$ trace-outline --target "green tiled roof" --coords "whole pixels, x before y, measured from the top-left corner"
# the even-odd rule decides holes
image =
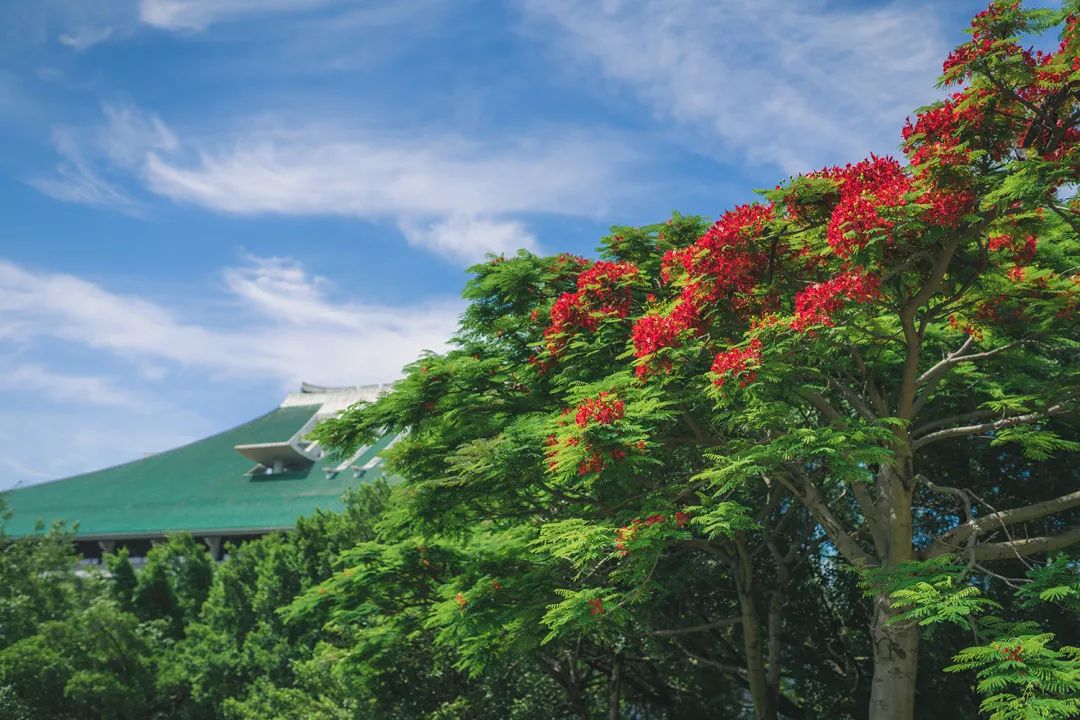
[[[290,471],[275,475],[248,475],[254,464],[234,450],[235,445],[287,441],[312,418],[320,405],[282,407],[240,426],[194,443],[107,469],[0,493],[13,515],[5,525],[6,535],[17,536],[32,534],[39,519],[47,525],[58,519],[77,524],[77,537],[94,538],[153,536],[168,532],[188,531],[198,534],[239,534],[294,527],[296,517],[313,513],[316,509],[341,510],[341,496],[350,485],[370,482],[381,475],[381,465],[364,472],[358,480],[348,468],[333,476],[323,470],[338,464],[323,458],[304,471]],[[380,439],[351,464],[362,468],[393,439],[388,436]]]

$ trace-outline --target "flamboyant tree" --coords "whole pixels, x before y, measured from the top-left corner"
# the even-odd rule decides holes
[[[1076,450],[1080,205],[1073,194],[1080,174],[1080,3],[1069,1],[1062,10],[1031,10],[999,1],[972,21],[971,38],[946,58],[942,82],[952,93],[907,121],[902,130],[902,158],[878,156],[797,176],[764,193],[763,202],[733,208],[708,227],[678,216],[662,226],[617,229],[604,241],[599,262],[570,256],[498,258],[476,268],[455,350],[418,360],[390,395],[320,427],[320,440],[345,452],[387,428],[408,433],[389,455],[406,485],[389,526],[457,538],[518,528],[521,561],[564,567],[546,574],[559,587],[514,589],[514,578],[477,577],[445,597],[431,624],[498,657],[494,648],[546,627],[545,643],[585,636],[610,648],[611,717],[617,717],[626,665],[655,628],[649,605],[673,567],[698,552],[723,568],[735,619],[708,617],[700,625],[738,624],[744,649],[741,670],[759,718],[777,717],[792,628],[784,613],[791,579],[831,561],[856,569],[870,598],[873,675],[868,700],[870,718],[913,718],[921,622],[979,615],[972,579],[997,577],[987,564],[1023,560],[1080,542],[1075,478],[1039,474],[1037,461]],[[1055,32],[1061,42],[1048,52],[1024,48],[1025,35]],[[1015,465],[1015,473],[993,484],[979,468],[1001,462]],[[487,626],[473,622],[480,606],[508,608]],[[1017,663],[1016,647],[998,644],[986,651]]]

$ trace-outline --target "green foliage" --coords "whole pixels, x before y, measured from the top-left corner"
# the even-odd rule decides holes
[[[891,599],[892,607],[900,611],[889,619],[891,624],[913,622],[930,630],[937,624],[950,623],[968,627],[974,622],[974,617],[983,611],[1001,607],[999,603],[982,596],[982,590],[968,582],[969,568],[955,564],[950,556],[944,555],[929,561],[902,563],[889,568],[871,568],[862,570],[862,584],[865,594],[870,597],[885,594]]]
[[[974,671],[979,680],[978,691],[985,696],[980,709],[989,715],[991,720],[1026,720],[1030,718],[1067,719],[1080,715],[1080,648],[1064,645],[1054,649],[1050,644],[1055,639],[1052,633],[1005,635],[989,643],[967,648],[956,655],[954,664],[944,669],[949,672]]]

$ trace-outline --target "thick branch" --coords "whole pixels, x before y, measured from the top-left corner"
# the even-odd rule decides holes
[[[830,422],[839,427],[843,427],[845,423],[842,417],[839,413],[826,398],[816,391],[806,391],[801,395],[808,401]]]
[[[1004,542],[983,544],[975,547],[972,551],[975,560],[983,561],[1006,560],[1014,558],[1039,554],[1067,547],[1080,542],[1080,526],[1057,535],[1016,540]]]
[[[741,622],[741,617],[728,617],[709,623],[681,628],[668,629],[664,629],[645,632],[644,635],[651,637],[668,637],[677,635],[692,634],[710,631],[717,628],[731,626]]]
[[[813,483],[805,482],[795,474],[790,476],[784,475],[777,476],[811,513],[847,561],[858,567],[865,567],[875,564],[872,558],[864,551],[859,546],[832,513],[817,487]]]
[[[929,551],[931,556],[950,551],[970,536],[977,535],[1002,527],[1040,518],[1080,506],[1080,490],[1055,498],[1026,506],[999,511],[962,524],[946,533],[934,542]]]
[[[859,395],[848,385],[834,378],[830,378],[830,384],[842,394],[855,410],[867,420],[874,421],[877,417]]]
[[[933,393],[937,386],[953,367],[959,364],[967,362],[975,362],[996,355],[1017,345],[1019,341],[1015,342],[984,352],[964,355],[965,350],[972,344],[973,340],[969,335],[961,347],[937,363],[921,375],[916,382],[917,387],[923,388],[915,403],[912,413],[913,417],[917,413]]]
[[[949,354],[923,374],[917,380],[917,384],[921,386],[946,370],[956,362],[956,358],[963,356],[963,353],[974,343],[974,338],[969,335],[958,349]]]
[[[961,235],[956,235],[945,244],[924,286],[905,304],[900,317],[906,345],[906,352],[897,415],[904,419],[910,419],[915,398],[916,384],[918,377],[918,361],[921,350],[921,340],[915,328],[915,317],[918,310],[939,289],[954,255],[961,241]]]
[[[978,434],[1029,423],[1063,412],[1065,408],[1061,405],[1055,405],[1043,411],[1008,417],[993,422],[943,429],[915,439],[912,448],[916,450],[929,444],[940,440]]]
[[[870,397],[872,403],[876,411],[879,416],[885,416],[889,414],[887,404],[878,389],[874,381],[873,376],[866,364],[858,348],[854,344],[851,348],[852,355],[859,370],[863,378],[865,387]]]
[[[854,497],[866,524],[870,528],[875,549],[879,556],[884,556],[888,547],[886,535],[877,520],[876,504],[873,498],[868,484],[856,480],[851,483]]]

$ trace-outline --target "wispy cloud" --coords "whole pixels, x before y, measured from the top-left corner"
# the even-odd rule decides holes
[[[53,144],[61,160],[55,167],[53,175],[31,178],[28,183],[43,193],[60,201],[115,209],[131,214],[138,214],[140,205],[128,192],[104,177],[102,171],[95,167],[94,161],[86,156],[83,145],[70,128],[59,127],[53,130]]]
[[[594,72],[639,96],[658,118],[677,121],[682,132],[691,131],[688,141],[704,150],[771,164],[790,172],[811,169],[826,163],[859,159],[869,151],[890,152],[897,146],[899,126],[907,113],[927,101],[946,46],[932,6],[921,2],[893,2],[869,7],[849,4],[831,7],[820,0],[794,3],[783,0],[693,2],[686,0],[612,0],[602,3],[579,3],[572,0],[522,0],[528,28],[540,41],[552,43],[561,57],[576,58],[589,74]]]
[[[536,238],[521,222],[510,220],[501,221],[462,215],[454,215],[444,220],[430,223],[422,223],[409,219],[399,221],[399,227],[407,241],[411,244],[424,247],[446,256],[478,259],[482,251],[498,254],[512,254],[519,249],[524,249],[537,253],[542,251]]]
[[[595,217],[603,216],[615,201],[639,191],[628,172],[638,161],[637,153],[613,135],[593,134],[570,128],[523,136],[483,141],[445,132],[419,131],[408,133],[317,125],[269,129],[262,125],[181,140],[159,117],[128,107],[105,106],[106,124],[97,131],[82,133],[87,150],[75,144],[73,131],[65,130],[56,146],[67,161],[59,167],[59,177],[33,181],[36,187],[58,199],[123,208],[136,203],[127,192],[109,183],[85,158],[92,153],[113,170],[123,170],[126,182],[163,197],[226,214],[333,215],[397,223],[408,242],[465,262],[476,260],[486,253],[538,247],[521,216],[534,213]]]
[[[83,26],[59,35],[57,39],[60,43],[73,49],[77,52],[82,52],[89,48],[106,41],[115,36],[116,30],[110,26]]]
[[[184,31],[201,30],[215,22],[258,14],[290,12],[308,10],[331,4],[335,0],[141,0],[139,7],[139,20],[148,25],[174,31]]]
[[[424,349],[442,349],[453,330],[461,307],[458,300],[443,300],[403,307],[332,301],[325,292],[329,281],[309,274],[298,262],[288,259],[250,258],[246,264],[223,272],[230,322],[225,325],[208,323],[184,316],[184,308],[174,308],[137,296],[114,293],[98,285],[70,275],[31,271],[11,263],[0,261],[0,310],[7,324],[0,328],[0,342],[60,341],[106,353],[134,363],[168,363],[221,377],[260,378],[279,381],[284,389],[304,380],[330,385],[388,381]],[[109,388],[102,386],[101,400],[108,396]]]
[[[54,371],[34,362],[10,367],[3,367],[0,371],[0,389],[10,392],[29,392],[37,397],[63,403],[69,407],[85,405],[126,408],[148,407],[153,404],[130,390],[104,377],[85,375],[75,375]]]

